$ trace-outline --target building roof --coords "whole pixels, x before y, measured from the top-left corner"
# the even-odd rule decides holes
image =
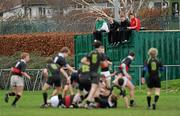
[[[48,5],[47,0],[0,0],[0,12],[5,12],[10,10],[18,6],[26,6],[41,5],[47,5],[47,3]]]
[[[47,0],[22,0],[22,5],[28,5],[26,6],[37,5],[47,5],[48,4]]]
[[[47,4],[52,5],[58,5],[55,3],[64,3],[70,5],[75,5],[76,3],[74,1],[70,0],[65,0],[61,2],[60,0],[0,0],[0,12],[4,12],[9,11],[12,9],[16,8],[18,6],[28,6],[43,5],[49,5]],[[91,3],[95,3],[93,2],[99,3],[108,2],[108,0],[86,0],[86,2]],[[75,0],[77,1],[79,1],[77,0]],[[80,1],[82,0],[79,0]]]

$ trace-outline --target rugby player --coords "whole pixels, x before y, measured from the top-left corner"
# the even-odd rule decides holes
[[[102,61],[101,66],[101,76],[102,74],[105,78],[106,82],[108,88],[111,88],[111,76],[114,74],[111,74],[109,70],[109,66],[113,64],[112,63],[109,58],[105,53],[105,49],[103,47],[102,50],[104,56],[102,57],[104,57],[104,61]]]
[[[115,78],[117,79],[113,81],[114,86],[113,84],[112,91],[114,87],[118,88],[120,91],[119,96],[124,99],[126,109],[127,108],[129,108],[128,99],[127,95],[126,94],[126,87],[131,86],[131,81],[127,79],[128,78],[124,76],[120,78]]]
[[[25,72],[26,70],[26,65],[28,64],[26,64],[30,59],[30,55],[28,53],[24,52],[21,55],[21,60],[18,61],[15,66],[11,68],[11,72],[12,74],[10,82],[11,90],[12,88],[11,92],[6,93],[5,96],[5,102],[8,102],[9,100],[9,96],[15,96],[15,98],[12,104],[10,104],[14,107],[16,107],[16,104],[17,102],[21,97],[23,93],[24,87],[24,80],[23,76],[27,77],[28,79],[32,78]]]
[[[134,93],[135,87],[131,81],[132,79],[131,75],[128,73],[130,66],[130,65],[135,58],[135,53],[134,52],[130,52],[128,56],[122,60],[120,66],[119,67],[119,71],[116,73],[118,73],[117,80],[122,77],[124,76],[130,80],[130,81],[127,87],[130,91],[130,106],[133,107],[134,105]]]
[[[72,93],[73,93],[72,90],[72,88],[70,84],[70,78],[67,73],[65,69],[69,70],[71,72],[78,72],[72,68],[66,61],[66,59],[70,53],[70,51],[68,47],[64,47],[60,50],[60,54],[59,52],[53,59],[53,62],[59,65],[60,67],[60,72],[64,75],[65,79],[65,83],[66,81],[63,92],[63,98],[65,95],[67,90],[70,88],[71,92]],[[55,95],[56,95],[56,91],[54,91],[52,96]]]
[[[43,70],[43,74],[45,78],[46,76],[47,80],[43,87],[42,88],[43,94],[43,98],[44,102],[41,106],[41,108],[45,108],[48,107],[47,99],[48,97],[47,91],[50,87],[54,85],[56,90],[56,92],[58,95],[59,101],[62,100],[62,95],[60,94],[61,90],[61,81],[60,72],[59,67],[60,69],[59,65],[58,65],[54,63],[53,64],[53,60],[49,59],[47,63],[47,65],[45,69]]]
[[[158,101],[160,94],[161,82],[160,75],[160,71],[164,71],[165,69],[161,63],[158,59],[157,57],[158,53],[158,50],[155,48],[150,48],[148,52],[149,57],[147,61],[145,61],[145,62],[142,74],[142,81],[143,85],[145,82],[145,78],[144,78],[146,73],[148,74],[146,79],[147,87],[148,87],[147,94],[147,99],[148,109],[151,109],[151,97],[153,89],[154,87],[155,91],[154,101],[152,105],[153,110],[157,109],[156,108],[156,105]]]
[[[88,96],[84,102],[83,104],[85,104],[86,101],[87,105],[91,102],[94,102],[94,96],[97,90],[98,90],[100,77],[100,67],[101,61],[105,61],[104,60],[102,53],[104,52],[102,52],[104,47],[103,46],[101,42],[99,41],[95,41],[93,44],[93,45],[95,48],[95,50],[91,51],[88,56],[87,56],[83,58],[82,57],[81,63],[86,64],[90,66],[90,70],[91,82],[91,89]]]

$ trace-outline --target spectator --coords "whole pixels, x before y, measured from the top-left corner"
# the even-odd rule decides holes
[[[129,21],[125,16],[123,13],[120,17],[120,28],[119,26],[120,30],[127,30],[127,26],[128,28],[130,26],[130,22]]]
[[[108,35],[108,40],[110,44],[111,44],[115,43],[115,39],[117,36],[117,31],[118,31],[120,26],[119,22],[116,21],[112,19],[109,20],[110,26],[110,31]]]
[[[93,31],[94,39],[97,40],[102,41],[102,32],[109,32],[109,30],[108,25],[106,21],[100,17],[99,17],[96,19],[95,28],[96,29],[94,33]]]
[[[118,42],[120,43],[124,43],[128,41],[130,37],[131,33],[131,30],[126,29],[130,26],[130,23],[128,19],[126,18],[124,14],[123,13],[120,17],[120,25],[119,30],[120,30],[118,34],[118,38],[119,38]]]
[[[140,19],[136,18],[134,14],[130,13],[130,27],[127,28],[131,30],[135,30],[139,31],[141,27]]]

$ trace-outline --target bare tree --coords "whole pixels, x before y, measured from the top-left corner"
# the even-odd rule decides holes
[[[57,30],[66,31],[84,31],[88,32],[93,30],[94,28],[94,23],[97,17],[102,17],[108,20],[114,18],[114,14],[113,12],[114,8],[116,5],[114,4],[114,0],[43,0],[46,1],[48,5],[50,5],[53,10],[53,17],[52,19],[57,23],[55,31]],[[120,4],[119,9],[120,13],[124,13],[127,15],[131,12],[133,12],[137,14],[143,6],[145,2],[149,1],[147,0],[118,0],[118,1]],[[0,0],[1,3],[0,4],[2,6],[6,6],[6,10],[8,7],[9,9],[12,8],[13,4],[18,4],[19,2],[20,1],[26,1],[30,2],[34,0],[14,0],[13,1],[11,0]],[[10,19],[20,19],[18,18],[29,20],[31,23],[31,19],[28,19],[28,17],[19,15],[22,13],[17,13],[16,16],[11,17]],[[112,8],[108,7],[98,7],[99,3],[107,3]],[[44,20],[47,17],[44,17],[40,20]],[[77,6],[81,6],[81,8],[76,8]],[[66,14],[64,13],[67,12]]]
[[[147,2],[147,0],[119,0],[118,1],[120,4],[119,9],[120,13],[123,13],[127,15],[131,12],[134,12],[136,14],[139,12],[143,5],[145,1]],[[93,3],[94,5],[98,4],[98,0],[71,0],[75,2],[74,3],[88,7],[90,7],[88,12],[92,12],[107,18],[107,19],[112,18],[114,17],[110,17],[113,15],[106,14],[103,10],[91,5]],[[114,0],[104,0],[104,2],[105,2],[112,5],[112,10],[114,6],[115,8]]]

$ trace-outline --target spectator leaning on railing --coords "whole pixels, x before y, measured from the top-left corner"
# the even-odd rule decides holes
[[[120,26],[119,22],[118,22],[114,20],[113,19],[112,17],[110,20],[109,18],[109,26],[110,28],[109,29],[110,31],[108,35],[108,39],[109,43],[114,43],[115,41],[114,37],[115,39],[117,35],[117,31],[118,31]]]
[[[136,30],[138,31],[142,28],[141,27],[140,19],[135,17],[136,16],[132,13],[130,13],[130,27],[127,28],[131,30]]]
[[[131,34],[131,31],[128,29],[127,29],[130,25],[130,23],[128,19],[126,18],[124,14],[121,14],[120,18],[120,22],[118,22],[112,19],[108,22],[110,22],[110,29],[109,38],[109,42],[112,46],[116,45],[120,45],[118,44],[123,43],[127,41],[127,39],[128,41]]]
[[[128,28],[130,26],[130,22],[129,21],[123,13],[121,16],[120,14],[120,25],[119,30],[127,30],[127,26]]]
[[[102,41],[102,32],[109,32],[109,30],[108,25],[106,21],[100,17],[99,16],[96,20],[95,27],[95,32],[93,32],[94,38],[96,40]]]
[[[122,43],[127,42],[129,39],[131,34],[131,30],[128,29],[129,25],[130,27],[130,22],[129,21],[123,13],[120,17],[120,23],[119,32],[120,30],[119,35],[119,42]]]

